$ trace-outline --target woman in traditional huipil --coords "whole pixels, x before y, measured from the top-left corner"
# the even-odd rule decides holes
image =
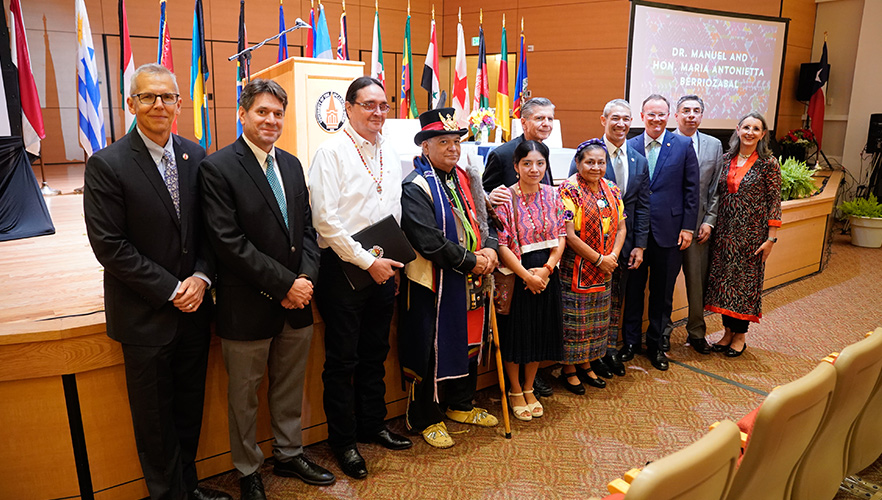
[[[752,112],[741,119],[730,141],[730,149],[724,156],[724,175],[720,176],[718,187],[720,193],[717,224],[713,232],[712,249],[705,309],[721,313],[725,330],[724,337],[713,346],[714,352],[724,352],[729,357],[739,357],[746,348],[746,338],[749,322],[758,322],[761,317],[761,298],[764,276],[764,264],[777,240],[776,233],[781,224],[781,177],[780,166],[768,147],[768,129],[765,119],[758,113]]]
[[[561,381],[565,388],[576,394],[584,394],[585,390],[581,382],[599,388],[605,387],[606,383],[592,372],[590,363],[605,355],[610,318],[610,296],[609,281],[624,243],[626,232],[624,208],[620,191],[614,183],[604,178],[607,153],[602,139],[591,139],[578,146],[575,158],[578,171],[560,186],[559,191],[565,209],[566,237],[567,245],[561,261],[564,354]]]
[[[511,203],[499,205],[495,210],[503,225],[503,231],[499,236],[499,257],[504,271],[516,274],[509,315],[498,315],[501,337],[500,342],[505,371],[510,382],[510,399],[512,410],[516,418],[526,421],[543,416],[544,409],[533,393],[533,384],[540,362],[546,360],[560,360],[562,353],[562,326],[560,280],[557,266],[565,246],[566,231],[561,218],[563,210],[560,198],[553,187],[541,183],[549,164],[549,149],[540,142],[529,140],[520,143],[514,151],[513,160],[518,182],[510,187],[512,194]],[[523,381],[519,374],[521,364],[524,368]]]

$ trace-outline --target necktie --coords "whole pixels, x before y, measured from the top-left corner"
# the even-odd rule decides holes
[[[649,173],[650,179],[654,178],[653,177],[655,168],[659,153],[660,145],[657,140],[653,140],[650,144],[649,157],[648,155]]]
[[[180,220],[180,200],[178,174],[174,157],[168,150],[164,150],[161,161],[165,167],[164,180],[173,202],[177,216]]]
[[[623,196],[626,190],[626,173],[623,160],[622,159],[622,148],[617,148],[614,153],[613,166],[617,184]]]
[[[286,227],[288,227],[288,217],[286,201],[280,184],[275,172],[273,157],[268,155],[266,160],[267,164],[266,172],[267,180],[280,208]]]

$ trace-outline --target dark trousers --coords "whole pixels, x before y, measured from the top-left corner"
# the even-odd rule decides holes
[[[650,231],[647,247],[644,252],[644,261],[638,269],[631,270],[625,294],[623,330],[624,342],[640,346],[644,305],[644,292],[648,279],[649,285],[648,315],[649,323],[646,333],[646,346],[651,351],[659,349],[659,340],[664,334],[671,317],[674,287],[681,267],[682,257],[679,247],[661,247],[656,243]]]
[[[747,333],[749,326],[750,321],[722,314],[722,320],[723,326],[729,328],[732,332],[736,334]]]
[[[622,254],[623,259],[618,266],[612,273],[610,287],[610,321],[607,346],[607,353],[609,354],[617,351],[617,343],[621,329],[620,325],[625,299],[625,292],[627,288],[628,278],[631,271],[627,267],[627,259],[629,256]]]
[[[444,411],[448,409],[460,411],[470,411],[474,407],[473,402],[477,384],[477,362],[475,358],[469,365],[469,372],[467,376],[438,382],[438,388],[440,404],[435,402],[435,393],[434,380],[432,376],[434,372],[434,363],[430,362],[429,370],[422,382],[414,383],[412,398],[408,403],[406,418],[408,426],[415,431],[421,431],[433,424],[441,422],[445,416]]]
[[[383,285],[374,284],[361,291],[353,290],[342,270],[341,261],[330,248],[322,252],[320,277],[316,289],[316,302],[325,324],[325,346],[326,358],[322,375],[324,386],[324,407],[328,424],[328,442],[333,450],[344,450],[354,445],[358,435],[370,436],[383,428],[386,415],[385,394],[385,362],[389,349],[389,332],[395,297],[395,283],[391,279]]]
[[[195,462],[202,420],[210,332],[207,328],[197,327],[191,314],[183,314],[177,333],[170,344],[163,346],[141,346],[122,344],[129,401],[133,422],[136,444],[142,469],[151,499],[176,500],[187,498],[187,493],[197,487],[197,474]]]

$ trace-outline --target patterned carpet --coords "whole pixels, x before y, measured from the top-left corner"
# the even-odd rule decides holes
[[[339,479],[332,487],[311,487],[299,481],[272,476],[270,462],[261,469],[269,498],[364,499],[426,499],[447,498],[522,499],[533,498],[566,499],[606,495],[606,483],[630,469],[685,447],[704,434],[709,424],[725,418],[736,420],[758,405],[768,390],[808,373],[822,357],[862,338],[864,333],[881,325],[879,284],[882,280],[882,251],[849,246],[847,238],[836,237],[828,267],[821,273],[768,292],[764,299],[764,317],[761,325],[751,325],[746,354],[734,360],[718,355],[701,356],[684,344],[686,337],[683,327],[677,327],[672,338],[671,369],[665,373],[653,369],[646,358],[639,356],[629,363],[626,377],[616,378],[603,390],[589,388],[585,396],[574,396],[556,384],[554,397],[542,399],[547,416],[525,424],[513,419],[513,439],[505,440],[502,428],[481,429],[448,422],[457,444],[449,450],[435,450],[416,436],[413,449],[394,453],[373,445],[361,445],[360,450],[367,461],[370,475],[366,480],[354,481],[341,473],[325,443],[308,447],[307,455],[336,473]],[[233,472],[206,481],[202,484],[238,495],[238,474]],[[498,390],[481,390],[477,403],[498,415],[501,407]],[[707,317],[711,342],[722,335],[721,318],[717,314]],[[882,468],[879,461],[868,470],[868,478],[882,479]],[[388,422],[392,430],[405,433],[401,418]],[[542,370],[547,380],[551,378],[548,370]]]

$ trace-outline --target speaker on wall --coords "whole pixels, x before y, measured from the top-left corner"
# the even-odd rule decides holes
[[[872,114],[871,113],[868,131],[868,139],[866,147],[867,153],[877,153],[882,152],[882,113]]]
[[[821,63],[805,63],[801,64],[796,96],[797,101],[806,102],[810,100],[814,86],[814,83],[818,73],[821,69]],[[829,74],[830,66],[828,63],[827,68],[827,74]]]

